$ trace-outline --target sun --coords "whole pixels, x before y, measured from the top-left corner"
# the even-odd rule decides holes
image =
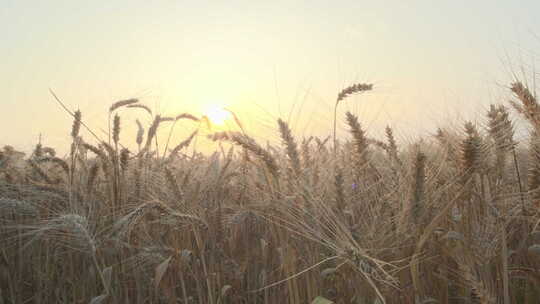
[[[217,125],[223,125],[228,120],[232,117],[231,113],[225,109],[221,107],[216,106],[212,106],[206,110],[205,115],[210,121],[212,124]]]

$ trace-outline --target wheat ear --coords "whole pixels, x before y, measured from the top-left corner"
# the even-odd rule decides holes
[[[336,101],[334,111],[334,122],[333,131],[334,149],[338,148],[337,147],[336,129],[337,127],[337,109],[341,101],[353,94],[372,90],[373,88],[373,84],[359,83],[348,87],[339,92]]]

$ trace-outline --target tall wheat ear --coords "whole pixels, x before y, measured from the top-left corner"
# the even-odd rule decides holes
[[[536,131],[539,132],[540,130],[540,105],[537,101],[536,97],[531,93],[528,87],[524,85],[520,82],[516,82],[512,84],[510,88],[516,98],[517,98],[521,104],[514,101],[510,101],[511,105],[528,120]]]
[[[514,129],[509,117],[509,113],[504,105],[498,105],[498,106],[491,104],[487,113],[488,121],[487,127],[489,135],[494,143],[495,157],[495,163],[494,165],[496,173],[499,179],[502,180],[507,166],[506,161],[508,153],[513,150],[515,143],[513,138],[514,134]]]
[[[415,159],[413,169],[414,175],[412,187],[412,195],[410,203],[411,212],[410,213],[412,222],[415,224],[420,224],[423,219],[424,208],[426,172],[426,156],[422,151],[417,151]]]
[[[288,157],[290,165],[295,175],[296,176],[300,176],[301,172],[301,167],[299,154],[297,144],[287,123],[282,120],[283,119],[278,119],[278,123],[281,137],[286,150],[286,154]]]
[[[334,149],[336,149],[337,145],[336,131],[337,127],[337,110],[340,103],[342,101],[352,94],[365,92],[373,90],[373,84],[361,83],[357,83],[346,88],[339,92],[335,103],[334,112],[334,120],[333,133]]]
[[[215,141],[224,140],[229,141],[235,144],[240,146],[249,151],[257,157],[262,160],[270,172],[276,179],[276,181],[280,174],[279,167],[275,158],[270,152],[262,147],[252,138],[244,134],[236,132],[217,132],[208,136],[210,139]]]
[[[369,160],[369,141],[356,116],[350,112],[346,112],[346,119],[350,129],[349,131],[353,138],[353,146],[355,154],[355,161],[354,166],[357,179],[362,178],[358,175],[360,175],[364,166],[368,164]]]
[[[482,168],[482,158],[481,151],[482,141],[480,136],[474,124],[468,121],[465,125],[465,131],[466,135],[465,139],[461,142],[461,164],[465,179],[473,175],[472,174],[476,172]]]
[[[136,103],[138,103],[139,100],[134,98],[133,99],[129,99],[123,100],[118,101],[112,104],[109,109],[109,113],[111,113],[121,107],[132,105]]]

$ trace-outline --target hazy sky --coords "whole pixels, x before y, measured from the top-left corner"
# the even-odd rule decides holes
[[[54,101],[48,92],[51,87],[70,108],[82,110],[84,120],[95,129],[106,128],[108,106],[116,100],[135,97],[167,116],[187,111],[200,116],[210,105],[225,106],[238,113],[254,134],[274,139],[275,119],[280,116],[290,120],[298,136],[312,133],[326,135],[331,133],[333,104],[338,90],[355,82],[374,82],[376,89],[370,95],[353,97],[344,104],[342,110],[353,110],[374,135],[387,124],[394,126],[402,137],[410,129],[428,132],[446,116],[455,117],[455,113],[481,110],[488,102],[503,101],[502,88],[511,77],[509,69],[518,69],[520,65],[533,66],[540,49],[540,1],[184,1],[21,1],[0,0],[0,92],[0,145],[9,144],[28,151],[36,142],[41,132],[46,145],[65,146],[70,130],[71,120]],[[132,133],[135,116],[145,120],[144,116],[131,113],[122,115],[125,130]],[[125,134],[127,144],[133,141],[133,136]],[[178,131],[178,140],[185,132]]]

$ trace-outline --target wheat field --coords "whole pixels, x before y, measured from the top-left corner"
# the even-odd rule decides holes
[[[283,142],[279,145],[262,145],[249,135],[239,117],[234,117],[240,131],[215,132],[206,136],[228,148],[206,155],[189,149],[198,131],[178,143],[157,144],[157,130],[182,120],[205,127],[204,119],[184,112],[175,117],[161,117],[136,99],[118,101],[109,108],[108,138],[98,141],[84,122],[84,113],[74,112],[69,156],[59,158],[53,148],[38,144],[32,154],[25,158],[6,145],[0,155],[0,303],[210,303],[312,304],[439,303],[540,303],[540,105],[528,87],[517,81],[509,86],[514,99],[490,107],[480,123],[464,122],[461,128],[434,130],[433,135],[406,146],[397,140],[391,127],[385,129],[386,138],[374,138],[362,127],[362,119],[349,112],[339,118],[337,108],[351,95],[377,89],[369,84],[355,84],[337,93],[333,136],[297,138],[285,120],[277,120],[275,127]],[[137,138],[122,138],[122,111],[135,111],[154,117],[147,127],[138,121]],[[512,111],[530,127],[526,142],[515,139]],[[336,138],[336,124],[348,127],[348,137]]]

